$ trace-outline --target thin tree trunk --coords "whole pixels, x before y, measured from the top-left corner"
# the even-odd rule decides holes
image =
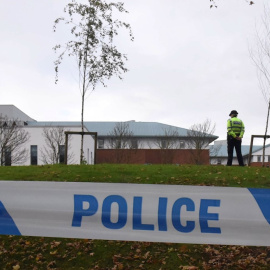
[[[81,121],[81,128],[82,132],[81,141],[81,151],[80,160],[80,164],[83,164],[84,155],[83,151],[84,137],[83,132],[84,134],[84,108],[85,94],[87,90],[87,86],[86,81],[87,77],[86,73],[87,69],[87,64],[88,58],[87,60],[88,54],[88,48],[89,44],[90,34],[89,29],[90,21],[89,19],[88,26],[88,31],[87,36],[85,49],[84,53],[83,64],[83,81],[82,98],[82,102]]]
[[[270,104],[270,100],[269,98],[268,107],[267,117],[266,124],[265,133],[263,145],[263,154],[262,167],[264,167],[265,159],[265,149],[266,139],[268,127],[269,118]]]
[[[83,148],[84,138],[83,134],[84,130],[84,91],[83,89],[82,99],[82,103],[81,118],[81,129],[82,133],[81,138],[81,143],[80,158],[80,164],[84,163],[83,162],[84,155],[83,152]]]
[[[83,164],[84,155],[83,151],[84,137],[83,132],[84,134],[84,108],[85,94],[87,90],[86,81],[87,62],[88,50],[89,39],[89,35],[88,33],[86,44],[86,48],[84,53],[84,57],[83,74],[83,81],[82,98],[82,103],[81,120],[81,128],[82,132],[81,141],[81,149],[80,160],[80,164]]]

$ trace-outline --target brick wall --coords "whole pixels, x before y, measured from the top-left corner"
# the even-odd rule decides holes
[[[194,157],[196,154],[196,150],[184,149],[149,149],[97,149],[97,164],[104,163],[111,163],[134,164],[195,164]],[[202,150],[201,154],[200,163],[205,165],[209,165],[209,150]]]
[[[262,167],[262,162],[252,162],[251,161],[250,166],[255,167]],[[265,162],[264,165],[266,167],[270,167],[270,163],[269,162]]]

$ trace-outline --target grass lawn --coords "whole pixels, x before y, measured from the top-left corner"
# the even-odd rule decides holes
[[[14,270],[23,269],[116,269],[218,269],[270,269],[270,248],[265,247],[202,245],[138,242],[112,241],[84,239],[74,239],[7,236],[0,236],[0,269],[10,269]],[[122,183],[190,185],[206,185],[240,187],[247,187],[270,188],[270,168],[207,166],[147,165],[113,165],[77,166],[53,165],[49,166],[0,167],[0,180],[60,181],[75,182],[99,182]]]

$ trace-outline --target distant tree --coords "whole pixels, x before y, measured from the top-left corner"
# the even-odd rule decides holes
[[[176,154],[175,150],[174,152],[169,150],[185,148],[183,144],[182,146],[183,141],[181,141],[179,137],[179,133],[177,129],[172,127],[169,127],[162,130],[165,132],[159,137],[158,137],[154,143],[155,146],[159,149],[161,149],[161,153],[162,163],[173,163],[174,158]]]
[[[68,14],[68,18],[61,17],[55,20],[54,31],[59,22],[63,22],[71,27],[71,32],[73,39],[69,41],[64,45],[56,45],[54,48],[55,51],[62,50],[55,63],[56,79],[56,84],[58,80],[58,73],[59,67],[65,55],[73,57],[77,60],[79,75],[79,84],[82,98],[81,115],[81,126],[82,132],[80,161],[83,162],[83,143],[84,121],[84,104],[87,92],[90,88],[93,91],[98,83],[100,83],[106,86],[105,81],[110,79],[113,75],[122,79],[121,75],[129,70],[124,66],[127,59],[126,55],[121,53],[114,44],[115,38],[118,34],[120,28],[125,28],[129,30],[131,41],[133,37],[131,30],[130,25],[120,20],[114,18],[114,12],[127,13],[124,8],[124,4],[120,2],[114,3],[108,3],[103,0],[88,0],[83,4],[77,0],[73,0],[65,7],[64,12]]]
[[[160,136],[160,137],[156,139],[155,144],[159,149],[178,149],[182,148],[180,142],[179,133],[177,129],[170,127],[164,129],[164,134]]]
[[[134,137],[134,133],[130,130],[129,123],[127,122],[120,122],[116,123],[112,131],[108,133],[109,139],[107,145],[107,147],[111,149],[115,149],[114,154],[114,158],[117,163],[129,163],[136,154],[138,147],[139,147],[138,142]]]
[[[269,121],[270,103],[270,10],[269,6],[264,6],[264,12],[261,18],[261,24],[258,26],[256,26],[255,33],[255,44],[253,47],[250,43],[249,48],[250,56],[252,61],[255,65],[257,70],[257,76],[259,83],[260,88],[263,95],[268,106],[266,119],[265,134],[263,144],[263,155],[262,166],[264,166],[265,158],[265,150],[266,138],[268,130]]]
[[[65,131],[63,127],[57,126],[59,127],[47,127],[43,128],[43,131],[42,136],[44,137],[46,146],[41,149],[41,158],[44,164],[55,164],[64,163],[65,145]],[[72,163],[74,155],[74,153],[70,152],[72,153],[68,153],[68,163]],[[72,138],[70,138],[69,141],[70,142]],[[70,149],[70,144],[68,148]]]
[[[0,116],[0,150],[1,166],[10,166],[13,164],[24,164],[28,157],[28,151],[24,147],[25,143],[29,140],[30,136],[28,132],[23,128],[23,122],[16,120],[11,120],[6,117]]]
[[[129,149],[134,148],[132,142],[133,136],[133,132],[130,130],[128,122],[119,122],[115,124],[115,126],[111,132],[109,132],[108,137],[109,135],[108,147],[112,149]]]
[[[202,164],[203,159],[202,154],[208,147],[212,140],[213,142],[213,135],[215,131],[215,123],[213,126],[209,119],[206,119],[203,123],[195,124],[191,126],[187,132],[187,147],[188,149],[189,147],[192,158],[192,162],[193,162],[198,165]]]

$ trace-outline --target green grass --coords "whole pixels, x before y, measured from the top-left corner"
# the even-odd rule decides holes
[[[196,245],[161,243],[135,242],[75,239],[5,236],[0,236],[0,269],[132,269],[236,269],[269,269],[270,257],[270,247],[255,247],[208,245]],[[148,165],[114,165],[76,166],[54,165],[52,166],[5,167],[0,167],[0,180],[58,181],[89,182],[130,183],[150,184],[203,185],[270,188],[270,168],[206,166]]]
[[[167,165],[113,165],[106,164],[102,165],[89,166],[85,165],[81,166],[76,165],[72,166],[59,165],[14,167],[0,167],[0,180],[18,180],[41,181],[62,181],[85,182],[99,182],[122,183],[160,184],[193,185],[209,185],[222,186],[245,187],[261,187],[266,188],[270,187],[270,168],[252,167],[243,167],[209,166]]]

